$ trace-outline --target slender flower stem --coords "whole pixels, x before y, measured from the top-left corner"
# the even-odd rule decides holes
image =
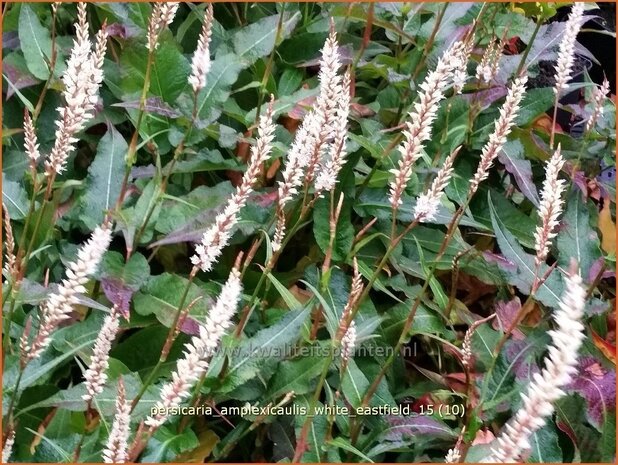
[[[515,74],[516,76],[521,74],[525,66],[525,63],[538,33],[542,25],[542,21],[538,17],[533,32],[524,51],[516,72]]]

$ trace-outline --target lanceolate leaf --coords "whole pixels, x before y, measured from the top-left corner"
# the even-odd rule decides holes
[[[52,43],[49,30],[41,24],[36,14],[31,6],[24,3],[21,7],[19,19],[19,37],[22,51],[26,60],[27,67],[34,76],[41,80],[47,80],[50,75],[49,64],[51,59]],[[61,56],[57,58],[57,63],[64,62]]]
[[[532,178],[532,173],[531,162],[523,157],[523,147],[520,141],[515,140],[507,142],[498,157],[501,163],[503,163],[507,171],[512,174],[521,192],[537,207],[539,206],[539,199],[536,187]]]
[[[279,15],[272,15],[274,16],[265,17],[250,25],[237,31],[232,37],[234,49],[239,58],[244,62],[245,66],[253,64],[258,59],[266,56],[271,52],[275,45],[277,37],[277,30],[280,19]],[[287,38],[302,15],[298,12],[292,13],[283,13],[282,26],[279,40]],[[292,4],[287,5],[291,10]]]
[[[290,311],[278,322],[272,326],[261,330],[255,336],[242,342],[233,352],[222,388],[223,393],[231,391],[257,375],[263,364],[269,361],[276,361],[286,356],[286,350],[289,350],[291,344],[299,338],[300,330],[309,312],[309,308]]]
[[[561,222],[561,226],[556,241],[559,252],[558,257],[558,262],[561,267],[567,270],[572,257],[577,261],[581,274],[584,279],[588,279],[590,269],[595,261],[601,256],[600,244],[598,236],[595,230],[591,227],[590,220],[590,210],[583,200],[580,191],[573,191],[569,198]]]
[[[203,128],[215,121],[221,115],[223,103],[230,95],[231,86],[235,83],[241,70],[245,67],[238,56],[232,53],[218,56],[212,62],[205,87],[200,92],[198,96],[197,117],[198,115],[198,127]]]
[[[91,230],[102,222],[106,212],[114,207],[120,193],[125,167],[125,158],[128,146],[123,136],[109,123],[106,134],[99,141],[97,153],[88,171],[89,172],[86,182],[86,190],[82,200],[81,218]]]
[[[502,268],[508,278],[510,283],[515,286],[524,293],[529,294],[535,277],[535,269],[534,256],[526,253],[511,234],[506,230],[489,198],[491,218],[497,242],[501,252],[516,268],[506,267]],[[553,271],[537,291],[536,298],[544,304],[550,307],[557,307],[563,286],[555,271]],[[544,276],[548,269],[547,265],[542,265],[538,273],[540,277]]]

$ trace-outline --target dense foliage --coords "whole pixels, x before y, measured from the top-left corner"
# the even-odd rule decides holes
[[[7,3],[3,5],[3,137],[2,184],[4,212],[3,327],[3,443],[15,462],[98,462],[123,449],[123,427],[129,432],[127,460],[145,462],[219,461],[394,462],[444,461],[448,451],[467,461],[486,459],[504,426],[526,402],[522,395],[559,356],[549,349],[579,297],[583,298],[583,345],[574,347],[573,369],[557,385],[553,409],[532,433],[522,459],[537,462],[612,462],[615,457],[615,63],[586,47],[580,33],[566,89],[556,96],[554,76],[570,8],[558,4],[446,3],[217,3],[211,25],[207,3],[181,4],[175,14],[147,3],[89,3],[80,24],[77,4]],[[281,200],[284,170],[292,164],[294,139],[308,130],[299,150],[315,142],[308,120],[326,148],[315,166],[300,165],[298,176],[308,176],[284,205]],[[615,13],[590,3],[582,20],[593,40],[609,44],[606,56],[615,57]],[[150,408],[187,382],[181,405],[205,408],[159,418]],[[431,210],[430,189],[437,173],[445,176],[435,214],[418,215],[421,207]],[[517,108],[503,142],[495,134],[510,105]],[[216,232],[223,247],[220,256],[206,246]],[[86,84],[74,77],[85,71],[80,52],[92,67]],[[321,171],[333,169],[332,185],[322,189]],[[338,56],[332,77],[326,73],[328,52]],[[496,148],[484,179],[476,170]],[[537,236],[545,221],[548,239],[544,252]],[[562,211],[547,212],[549,190]],[[75,52],[84,33],[93,48]],[[339,83],[331,94],[323,94],[326,79]],[[433,91],[437,113],[425,112]],[[334,115],[344,118],[339,131],[332,129]],[[315,109],[337,107],[329,118]],[[464,45],[446,60],[455,40]],[[206,342],[219,349],[205,358]],[[205,71],[205,82],[190,78]],[[577,340],[578,321],[569,327]],[[131,422],[122,425],[123,409]]]

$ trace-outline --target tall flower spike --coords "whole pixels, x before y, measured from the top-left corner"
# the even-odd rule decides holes
[[[545,425],[546,419],[554,412],[554,403],[565,394],[561,388],[569,383],[576,369],[578,351],[584,338],[584,327],[581,321],[586,301],[586,290],[582,284],[582,279],[575,270],[565,280],[564,293],[561,299],[559,309],[554,316],[556,328],[549,332],[552,342],[540,373],[536,373],[525,394],[522,394],[522,407],[504,428],[502,434],[496,439],[492,454],[482,462],[510,463],[517,461],[522,454],[530,448],[530,435]]]
[[[320,92],[312,109],[305,117],[301,125],[296,132],[293,142],[288,152],[285,167],[282,174],[283,180],[278,183],[277,221],[272,243],[273,252],[277,252],[281,248],[285,233],[285,221],[284,208],[298,193],[303,181],[310,183],[313,179],[327,141],[336,136],[336,127],[332,124],[336,117],[338,103],[342,97],[342,78],[337,73],[341,65],[338,42],[332,21],[331,30],[322,50],[319,78],[320,84]]]
[[[497,74],[503,45],[502,41],[497,41],[493,38],[485,50],[480,62],[476,69],[476,78],[486,84],[488,84],[494,79]]]
[[[554,93],[558,95],[564,90],[568,88],[568,83],[571,78],[571,73],[574,62],[574,58],[575,42],[581,27],[584,8],[584,4],[580,2],[575,2],[572,7],[571,12],[565,26],[564,34],[559,46],[558,58],[556,64],[556,68]]]
[[[461,147],[457,147],[445,160],[436,177],[427,191],[418,197],[415,207],[414,212],[415,219],[421,222],[429,222],[434,220],[440,201],[443,192],[448,185],[453,173],[453,163]]]
[[[500,115],[495,124],[493,133],[489,136],[489,140],[483,148],[479,164],[470,186],[470,195],[474,194],[482,181],[488,177],[489,171],[495,159],[499,154],[507,139],[519,110],[521,101],[525,91],[525,85],[528,77],[524,75],[515,79],[509,89],[505,102],[500,110]]]
[[[595,125],[598,119],[603,113],[603,104],[606,97],[610,89],[609,82],[605,77],[601,87],[595,87],[592,92],[592,100],[593,110],[591,115],[586,124],[586,132],[590,131]]]
[[[218,347],[225,332],[231,325],[231,320],[236,311],[241,295],[242,289],[239,270],[233,268],[214,306],[209,313],[204,324],[200,326],[199,335],[194,337],[185,345],[184,358],[179,359],[176,366],[176,370],[172,373],[172,379],[161,388],[159,400],[152,411],[158,412],[147,418],[145,423],[152,428],[156,428],[162,425],[168,418],[172,410],[180,405],[182,401],[190,395],[191,389],[195,383],[208,369],[210,358]]]
[[[115,304],[109,315],[105,317],[102,327],[95,342],[90,365],[84,374],[85,381],[85,385],[87,393],[82,396],[84,400],[89,401],[102,392],[108,377],[107,372],[109,365],[109,354],[112,344],[116,337],[119,327],[119,312],[118,308]]]
[[[76,139],[75,134],[83,129],[88,121],[93,117],[94,109],[98,99],[98,90],[103,78],[102,69],[103,59],[106,49],[107,34],[104,28],[98,33],[94,53],[91,49],[92,45],[88,37],[88,27],[86,19],[86,8],[85,3],[78,3],[78,20],[75,25],[76,35],[67,65],[67,68],[62,78],[65,88],[63,94],[66,104],[58,109],[60,116],[56,122],[55,143],[45,163],[46,169],[46,175],[51,177],[63,172],[70,152],[74,150]]]
[[[66,271],[66,277],[59,286],[56,292],[52,293],[43,305],[37,334],[32,344],[28,349],[27,358],[29,362],[38,357],[49,344],[51,340],[51,334],[58,326],[62,322],[70,317],[73,307],[77,302],[77,295],[86,291],[84,286],[88,280],[89,276],[95,272],[101,260],[111,241],[111,228],[107,225],[95,229],[90,238],[79,250],[76,261],[70,263]]]
[[[246,204],[256,182],[262,166],[268,159],[272,150],[272,145],[274,138],[275,125],[272,121],[273,109],[271,100],[267,112],[259,119],[257,144],[251,148],[251,157],[248,168],[235,192],[228,201],[223,211],[216,218],[215,223],[204,233],[200,244],[196,246],[195,253],[191,259],[192,263],[204,271],[209,271],[222,253],[223,248],[227,245],[231,237],[231,231],[238,221],[240,211]]]
[[[565,189],[565,181],[557,178],[565,162],[561,155],[560,145],[559,145],[545,167],[545,178],[541,195],[541,200],[539,210],[539,215],[541,219],[541,225],[537,226],[535,233],[534,232],[536,254],[535,261],[537,265],[545,261],[547,257],[552,240],[556,235],[555,230],[559,223],[558,218],[562,211],[564,202],[562,198],[562,194]]]
[[[15,243],[9,213],[4,203],[2,203],[3,216],[4,220],[5,248],[6,263],[4,265],[4,270],[11,277],[14,285],[19,275],[19,268],[17,258],[15,255]]]
[[[40,157],[39,145],[35,130],[29,111],[25,108],[24,113],[24,148],[29,160],[31,171],[33,175],[36,174],[36,169],[37,163]]]
[[[420,86],[419,100],[414,106],[414,111],[410,113],[404,132],[404,139],[399,148],[401,155],[397,168],[390,171],[394,174],[394,178],[390,183],[390,189],[389,200],[392,208],[396,210],[402,203],[401,197],[411,177],[414,163],[420,158],[424,141],[430,139],[432,126],[436,118],[440,102],[444,97],[444,89],[454,69],[459,64],[461,51],[464,46],[462,42],[457,42],[446,50],[439,60],[435,70],[431,71]]]
[[[316,193],[324,191],[332,191],[335,187],[338,175],[345,162],[346,153],[346,143],[348,124],[348,119],[350,104],[350,74],[345,72],[340,92],[337,97],[337,104],[333,123],[334,133],[334,137],[329,146],[329,158],[322,166],[316,178],[315,187]]]
[[[342,97],[342,77],[337,73],[341,65],[341,60],[337,38],[333,20],[331,19],[330,33],[323,47],[319,73],[320,91],[314,109],[314,127],[315,131],[313,135],[315,144],[307,153],[308,157],[305,172],[305,182],[309,183],[313,181],[315,175],[324,151],[326,142],[336,136],[338,126],[336,121],[339,104]]]
[[[467,66],[474,44],[474,31],[465,38],[464,45],[460,50],[460,53],[457,64],[453,71],[453,87],[456,94],[461,94],[465,85],[467,77]]]
[[[15,431],[11,430],[8,434],[3,447],[2,454],[2,463],[9,463],[10,458],[12,454],[13,447],[15,438]]]
[[[162,30],[173,22],[180,3],[176,2],[158,2],[154,4],[149,21],[147,32],[147,49],[151,52],[155,51],[158,47],[159,36]]]
[[[191,74],[188,79],[189,83],[197,94],[206,84],[206,77],[211,67],[210,52],[209,46],[211,39],[213,20],[213,8],[210,2],[206,9],[204,21],[198,41],[197,47],[193,56],[192,63],[192,69]]]
[[[111,430],[105,447],[102,454],[104,463],[125,463],[128,459],[128,442],[130,431],[130,424],[131,402],[126,400],[126,393],[124,384],[121,377],[118,381],[118,391],[116,401],[116,411]]]
[[[344,308],[340,319],[338,331],[336,335],[336,340],[341,341],[347,332],[350,318],[353,309],[357,303],[364,289],[364,285],[362,280],[362,276],[359,271],[356,257],[353,260],[353,275],[349,297]]]

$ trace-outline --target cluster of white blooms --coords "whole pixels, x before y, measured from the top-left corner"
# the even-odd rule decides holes
[[[128,440],[130,432],[130,424],[131,402],[126,399],[126,394],[123,381],[119,378],[118,385],[118,391],[116,401],[116,410],[110,433],[105,447],[102,453],[104,463],[125,463],[128,459]]]
[[[320,86],[319,94],[311,111],[306,115],[297,131],[293,142],[287,155],[286,164],[282,174],[283,180],[278,183],[277,222],[271,248],[276,252],[281,248],[285,233],[285,219],[284,208],[298,193],[303,181],[310,183],[313,179],[322,159],[323,153],[330,147],[331,166],[331,171],[320,178],[318,190],[329,190],[334,183],[332,178],[344,163],[345,139],[350,98],[349,79],[343,78],[338,73],[341,63],[336,33],[333,25],[322,50],[319,78]]]
[[[356,325],[354,321],[352,321],[346,331],[341,341],[341,353],[343,361],[346,362],[350,359],[353,353],[356,343],[357,336]]]
[[[242,288],[239,271],[235,267],[231,272],[214,306],[209,313],[204,324],[200,326],[199,335],[192,338],[185,346],[184,357],[178,360],[176,369],[172,374],[172,380],[161,387],[160,398],[155,407],[156,414],[148,417],[145,423],[152,428],[156,428],[160,426],[167,420],[172,409],[179,406],[182,401],[190,395],[190,391],[195,382],[205,373],[209,365],[209,360],[229,327],[241,296]]]
[[[213,8],[210,2],[207,6],[203,26],[198,39],[198,44],[193,56],[191,67],[191,73],[188,79],[189,84],[191,85],[195,93],[199,92],[206,84],[206,77],[211,67],[210,52],[209,46],[211,39],[213,20]]]
[[[2,452],[2,463],[9,463],[10,458],[11,456],[15,438],[15,431],[11,430],[8,434],[3,447]]]
[[[560,145],[559,145],[547,164],[545,170],[545,178],[541,194],[541,200],[539,210],[539,215],[541,219],[541,223],[536,229],[534,234],[536,255],[535,260],[538,265],[546,260],[552,240],[556,235],[556,228],[559,224],[558,219],[562,211],[564,202],[562,198],[566,182],[557,178],[565,162],[561,155]]]
[[[555,86],[554,91],[556,95],[568,88],[568,83],[571,78],[571,73],[574,62],[574,54],[576,38],[582,25],[584,8],[584,3],[578,2],[573,4],[571,12],[565,26],[565,31],[559,46],[558,58],[556,64]]]
[[[436,118],[440,102],[444,97],[444,90],[448,81],[452,76],[453,70],[461,66],[463,42],[458,41],[446,50],[439,60],[435,70],[431,71],[420,86],[419,101],[414,104],[414,111],[410,112],[404,133],[404,139],[399,148],[401,155],[397,168],[391,170],[395,178],[391,181],[389,198],[392,209],[397,209],[402,203],[401,197],[411,177],[414,163],[421,157],[424,142],[430,139],[432,126]]]
[[[490,135],[489,140],[482,149],[481,159],[470,186],[470,195],[475,193],[481,182],[487,178],[493,162],[498,155],[505,143],[517,116],[525,90],[525,85],[528,77],[524,75],[515,79],[509,89],[505,102],[500,110],[500,115],[495,124],[493,133]]]
[[[503,45],[502,41],[492,40],[486,48],[479,64],[476,69],[476,79],[488,84],[494,79],[497,74],[499,67],[499,62],[502,52]]]
[[[25,151],[28,156],[30,163],[31,171],[36,173],[36,166],[40,156],[39,145],[34,126],[30,114],[26,108],[24,114],[24,145]]]
[[[523,453],[530,448],[530,436],[544,426],[547,417],[551,416],[554,411],[554,402],[565,394],[561,388],[569,383],[576,369],[578,351],[584,338],[582,319],[586,298],[586,290],[582,284],[582,279],[576,271],[565,279],[564,293],[560,303],[560,309],[553,315],[557,328],[549,332],[553,341],[540,373],[536,373],[525,394],[521,395],[523,404],[512,420],[505,427],[501,435],[497,438],[493,453],[483,461],[489,463],[509,463],[517,461]]]
[[[65,88],[63,94],[66,105],[58,109],[60,116],[56,122],[55,143],[45,163],[47,175],[52,177],[64,171],[67,160],[77,141],[75,134],[83,129],[88,121],[93,117],[93,112],[98,99],[98,91],[103,78],[102,66],[106,49],[107,33],[104,27],[97,33],[94,51],[89,38],[85,3],[78,3],[78,20],[75,25],[76,35],[68,62],[66,70],[62,78]],[[31,158],[37,152],[33,152],[28,154]]]
[[[594,126],[599,118],[603,113],[603,104],[606,97],[610,89],[609,81],[605,77],[601,87],[595,87],[592,92],[592,98],[593,110],[591,115],[586,124],[586,131],[590,131]]]
[[[338,96],[333,125],[333,140],[329,147],[329,155],[326,162],[322,163],[315,182],[315,190],[317,193],[325,191],[328,192],[332,191],[335,187],[338,175],[345,162],[346,150],[346,142],[348,126],[348,119],[350,103],[350,78],[349,73],[345,72],[342,84],[342,89]]]
[[[172,23],[179,7],[180,3],[176,2],[156,2],[153,7],[150,18],[147,31],[147,49],[151,52],[155,51],[158,47],[158,42],[161,31]]]
[[[69,264],[66,273],[66,277],[59,286],[57,291],[51,294],[43,306],[37,335],[31,345],[22,340],[23,346],[27,348],[26,359],[31,360],[39,356],[51,341],[51,335],[61,322],[70,317],[73,307],[77,302],[77,295],[86,291],[84,285],[96,270],[111,241],[111,229],[108,224],[103,227],[97,227],[93,232],[90,238],[78,251],[77,260]]]
[[[260,172],[261,167],[268,159],[272,150],[275,127],[272,121],[273,108],[271,102],[266,113],[260,117],[258,128],[258,136],[256,144],[251,150],[251,158],[247,170],[243,176],[241,183],[237,188],[235,193],[231,196],[223,210],[216,218],[215,223],[205,231],[200,244],[196,246],[195,252],[190,261],[204,271],[209,271],[216,262],[230,239],[232,228],[237,224],[240,212],[246,203]]]
[[[109,365],[109,354],[112,344],[116,337],[119,327],[119,314],[118,307],[114,306],[109,314],[105,318],[101,329],[94,345],[93,353],[89,367],[84,374],[85,382],[87,393],[81,397],[87,401],[92,400],[96,395],[101,393],[108,377],[107,372]]]
[[[2,205],[4,224],[5,242],[4,240],[6,261],[3,268],[6,273],[15,281],[18,277],[19,272],[17,258],[15,255],[15,243],[9,213],[3,201]]]
[[[445,463],[457,463],[459,462],[461,458],[461,454],[459,448],[455,447],[456,448],[449,449],[445,458]]]
[[[415,219],[421,222],[429,222],[435,219],[442,194],[450,181],[453,173],[453,163],[461,147],[457,147],[446,159],[432,183],[429,189],[418,197],[414,211],[414,215]]]
[[[461,54],[453,71],[453,87],[456,94],[461,94],[467,78],[467,65],[474,46],[474,33],[472,33],[464,40],[464,46],[460,50]]]

